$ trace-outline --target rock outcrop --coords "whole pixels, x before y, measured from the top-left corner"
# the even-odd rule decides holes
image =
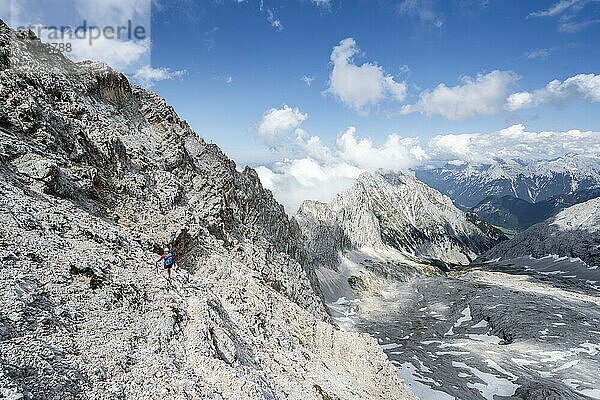
[[[13,32],[0,20],[0,257],[2,268],[0,287],[0,398],[21,399],[398,399],[410,397],[375,341],[364,334],[342,332],[330,323],[320,297],[314,272],[307,262],[297,223],[288,219],[283,209],[261,185],[255,172],[248,168],[240,172],[216,145],[205,143],[159,96],[129,84],[125,76],[100,63],[74,63],[27,32]],[[173,247],[178,265],[170,282],[163,278],[153,262],[164,244]]]
[[[366,248],[384,252],[390,249],[409,256],[444,264],[467,264],[479,254],[490,248],[501,238],[501,234],[486,224],[473,218],[456,208],[448,197],[420,182],[410,175],[403,173],[376,173],[362,173],[351,189],[340,194],[329,204],[307,201],[302,204],[296,218],[307,240],[307,247],[312,250],[309,256],[313,264],[335,269],[341,253],[345,250]]]

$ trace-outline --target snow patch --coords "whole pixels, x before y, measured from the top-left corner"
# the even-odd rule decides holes
[[[468,387],[477,389],[486,400],[494,400],[494,396],[504,396],[508,397],[513,396],[520,385],[515,384],[506,378],[502,378],[492,374],[483,372],[462,362],[452,362],[452,365],[456,368],[466,369],[479,378],[483,383],[479,382],[466,384]]]
[[[402,347],[402,345],[397,343],[391,343],[387,344],[381,345],[379,346],[384,350],[388,350],[395,349],[401,347]]]
[[[483,342],[491,344],[499,344],[503,339],[499,338],[501,337],[485,334],[468,334],[467,336],[471,339],[477,341]]]
[[[471,327],[471,329],[484,328],[488,327],[488,322],[485,320],[481,320],[476,324]]]
[[[465,322],[471,321],[472,319],[471,313],[470,306],[467,306],[462,312],[462,317],[459,318],[454,325],[454,327],[459,327]]]
[[[396,367],[398,374],[405,382],[405,384],[415,396],[422,400],[455,400],[455,397],[441,391],[436,390],[425,384],[434,380],[430,378],[423,377],[417,368],[410,362],[406,362]],[[437,386],[442,386],[438,384]]]
[[[556,372],[564,370],[572,367],[578,364],[579,362],[579,360],[574,360],[569,362],[568,362],[556,368],[552,369],[552,372]]]

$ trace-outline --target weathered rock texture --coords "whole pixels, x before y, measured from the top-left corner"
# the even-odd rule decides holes
[[[297,224],[289,221],[283,209],[261,185],[253,169],[241,171],[214,145],[205,143],[160,97],[130,85],[124,76],[99,63],[73,63],[28,33],[11,31],[0,20],[0,260],[3,268],[0,283],[0,397],[14,399],[399,399],[409,397],[385,356],[369,336],[338,331],[330,322],[320,299],[314,274],[306,262]],[[180,265],[169,284],[155,268],[154,261],[163,245],[171,245]]]
[[[376,172],[361,174],[351,189],[340,194],[329,204],[307,201],[302,204],[296,218],[307,240],[307,246],[310,250],[309,258],[314,264],[334,268],[339,262],[340,253],[346,250],[366,248],[381,252],[390,250],[426,260],[452,264],[467,264],[479,254],[493,246],[500,237],[498,232],[485,223],[475,220],[455,207],[450,199],[405,173],[385,173]]]

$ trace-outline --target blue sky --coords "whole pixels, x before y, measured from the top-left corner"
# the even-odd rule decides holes
[[[229,153],[240,161],[255,162],[264,147],[253,131],[265,110],[287,104],[309,114],[302,127],[326,141],[331,141],[348,126],[355,126],[360,134],[382,142],[389,133],[426,137],[447,133],[495,131],[517,123],[524,123],[529,130],[596,129],[600,118],[599,105],[578,99],[557,106],[549,105],[513,112],[504,111],[488,115],[477,115],[456,121],[437,115],[398,115],[401,103],[385,101],[363,112],[356,112],[331,95],[325,94],[332,69],[329,58],[334,46],[346,38],[353,38],[362,52],[355,57],[356,64],[375,63],[408,86],[407,101],[415,100],[422,89],[432,89],[441,83],[451,86],[459,85],[461,77],[498,70],[515,72],[520,78],[512,85],[513,91],[534,90],[543,87],[553,79],[563,80],[580,73],[596,73],[600,64],[599,25],[594,23],[600,16],[600,4],[592,1],[579,11],[568,10],[555,16],[530,16],[535,12],[551,9],[558,1],[473,0],[457,1],[412,1],[409,7],[401,7],[402,1],[332,1],[328,7],[319,6],[310,1],[265,1],[261,10],[259,2],[250,0],[243,2],[222,0],[213,2],[186,2],[171,6],[166,0],[153,10],[152,62],[154,66],[188,71],[182,79],[157,82],[153,89],[167,98],[201,135],[218,143]],[[590,23],[572,32],[563,32],[566,15],[574,23]],[[268,9],[281,21],[282,30],[270,25]],[[299,79],[306,74],[315,78],[310,87]]]
[[[129,19],[146,28],[150,36],[141,40],[109,40],[102,37],[89,46],[84,40],[72,42],[73,51],[64,53],[75,60],[90,59],[104,61],[128,75],[131,81],[162,94],[202,137],[217,144],[242,167],[247,164],[256,168],[262,182],[293,215],[303,198],[327,201],[337,192],[348,187],[361,172],[376,169],[400,170],[447,161],[488,163],[497,158],[548,159],[576,153],[600,158],[600,0],[352,0],[178,0],[0,0],[0,15],[13,24],[66,24],[72,27],[84,20],[103,27],[122,25]]]

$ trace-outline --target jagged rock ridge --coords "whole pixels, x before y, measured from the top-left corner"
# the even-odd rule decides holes
[[[341,332],[329,323],[301,243],[298,226],[286,216],[283,209],[261,185],[253,169],[241,171],[214,145],[205,143],[159,96],[130,85],[124,76],[99,63],[73,63],[26,32],[13,32],[0,20],[0,258],[3,266],[0,295],[0,397],[31,399],[122,399],[126,398],[289,399],[325,398],[362,399],[409,398],[384,354],[368,336]],[[173,246],[179,266],[171,283],[163,279],[153,262],[164,243]]]
[[[448,197],[420,182],[410,175],[403,173],[377,173],[363,173],[351,189],[340,194],[329,204],[307,201],[303,203],[296,217],[307,239],[313,263],[334,268],[339,261],[339,255],[343,250],[366,248],[378,250],[393,249],[399,252],[424,259],[453,264],[466,264],[495,244],[501,237],[499,233],[488,225],[474,219],[456,208]],[[476,224],[481,224],[481,230]]]

